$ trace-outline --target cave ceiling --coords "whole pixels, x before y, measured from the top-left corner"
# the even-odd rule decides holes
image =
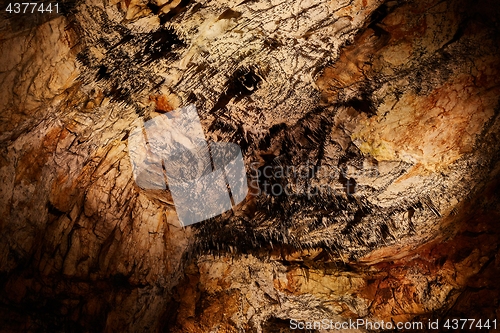
[[[494,322],[499,317],[499,193],[500,7],[496,1],[378,0],[316,1],[226,0],[62,0],[52,12],[17,13],[3,10],[0,22],[0,289],[0,332],[290,332],[294,323],[359,320],[395,323],[442,322],[454,317]],[[133,138],[150,124],[174,118],[188,110],[198,113],[201,136],[214,148],[227,143],[238,145],[249,192],[227,212],[184,226],[173,189],[142,186],[135,173]],[[365,325],[352,332],[370,332]]]

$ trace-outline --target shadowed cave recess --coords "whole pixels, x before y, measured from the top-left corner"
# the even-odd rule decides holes
[[[0,332],[331,332],[500,332],[500,187],[500,102],[500,4],[493,0],[291,0],[61,0],[57,12],[14,13],[6,10],[11,2],[2,3],[0,31]],[[194,103],[208,142],[232,142],[240,146],[246,167],[249,190],[245,200],[223,214],[186,227],[181,226],[170,191],[143,189],[134,182],[128,137],[136,125]],[[339,324],[363,321],[356,328]]]

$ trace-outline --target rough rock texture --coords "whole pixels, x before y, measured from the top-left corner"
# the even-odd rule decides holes
[[[0,332],[152,332],[288,332],[291,319],[306,321],[327,319],[337,321],[362,318],[373,321],[399,322],[457,318],[497,319],[500,306],[499,266],[499,192],[500,6],[494,1],[366,1],[201,1],[83,0],[61,2],[61,14],[14,15],[3,12],[0,27],[0,98],[2,109],[0,126]],[[184,228],[179,224],[169,192],[144,190],[133,182],[127,137],[137,120],[144,121],[190,103],[196,104],[208,140],[238,143],[244,152],[251,190],[244,203],[219,217]]]

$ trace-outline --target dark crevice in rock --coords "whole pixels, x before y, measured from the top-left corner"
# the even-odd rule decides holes
[[[209,113],[212,113],[226,107],[227,104],[234,98],[235,103],[245,97],[252,95],[258,88],[259,83],[262,81],[262,78],[258,75],[256,70],[249,68],[238,68],[231,76],[228,80],[225,86],[225,91],[219,98]]]
[[[177,17],[183,13],[187,11],[188,6],[192,3],[193,3],[193,0],[181,0],[177,6],[173,8],[172,8],[166,13],[164,13],[160,15],[160,25],[163,25],[168,22]]]

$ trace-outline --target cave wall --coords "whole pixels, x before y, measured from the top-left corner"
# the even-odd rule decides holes
[[[3,12],[0,39],[1,59],[0,186],[0,298],[2,331],[85,332],[89,331],[174,332],[288,332],[289,320],[358,319],[402,322],[451,317],[497,319],[499,305],[498,272],[499,70],[499,8],[495,1],[244,1],[239,4],[221,0],[156,2],[87,0],[64,2],[60,14],[15,17]],[[242,149],[250,180],[257,184],[241,205],[218,217],[184,228],[179,224],[169,191],[142,190],[134,181],[128,153],[128,135],[138,120],[145,121],[194,102],[208,140],[237,143]],[[255,178],[256,171],[266,167],[276,171],[281,165],[309,171],[305,177],[292,175]],[[284,187],[291,183],[298,192],[288,197],[263,190],[264,181]]]

